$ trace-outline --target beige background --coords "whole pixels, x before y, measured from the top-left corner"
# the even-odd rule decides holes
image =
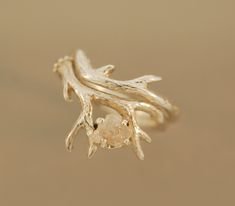
[[[235,27],[234,0],[197,0],[111,1],[81,1],[77,0],[71,1],[16,1],[0,0],[0,93],[1,97],[0,110],[0,206],[22,206],[107,205],[151,205],[198,206],[235,205],[235,141],[234,137],[235,105],[234,91],[235,87]],[[129,148],[113,151],[99,150],[92,160],[87,159],[87,141],[83,132],[81,133],[73,153],[67,153],[64,147],[64,139],[80,111],[77,101],[69,105],[63,100],[61,82],[52,72],[52,65],[60,57],[74,52],[76,48],[83,48],[92,60],[93,65],[98,66],[109,64],[116,65],[115,78],[122,79],[132,78],[145,74],[155,74],[164,77],[163,81],[152,85],[153,89],[168,97],[181,108],[182,112],[179,120],[164,132],[148,131],[153,140],[152,144],[143,144],[146,160],[140,162]]]

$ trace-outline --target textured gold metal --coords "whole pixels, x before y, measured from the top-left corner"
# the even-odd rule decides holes
[[[147,123],[146,116],[139,118],[139,115],[149,114],[148,118],[154,120],[154,121],[158,127],[163,125],[174,117],[178,112],[178,108],[172,105],[167,99],[155,94],[149,90],[147,88],[148,83],[161,80],[160,77],[152,75],[147,75],[134,79],[126,81],[122,81],[111,79],[110,76],[114,69],[113,65],[104,66],[96,69],[92,68],[89,60],[82,50],[78,50],[74,56],[70,57],[67,56],[58,60],[54,67],[53,71],[57,73],[63,82],[63,94],[66,101],[71,101],[71,95],[73,91],[79,98],[81,103],[82,109],[81,113],[72,128],[66,140],[66,146],[69,151],[72,150],[76,134],[80,128],[85,128],[89,141],[88,157],[91,158],[99,146],[105,148],[115,148],[124,145],[131,145],[133,148],[139,159],[144,160],[144,154],[139,141],[142,139],[150,143],[152,139],[140,128],[138,119],[141,119],[143,123]],[[105,132],[104,118],[98,118],[94,123],[93,118],[93,103],[98,103],[114,110],[118,113],[115,114],[121,116],[121,123],[117,120],[113,120],[113,128],[108,128],[110,133]],[[123,134],[128,134],[125,138],[123,138]]]

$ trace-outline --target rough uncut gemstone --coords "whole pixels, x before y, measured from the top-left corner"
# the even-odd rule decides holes
[[[120,115],[116,114],[108,114],[103,122],[99,124],[97,129],[95,130],[94,135],[97,137],[95,137],[102,145],[102,142],[106,142],[106,143],[105,147],[112,148],[117,148],[123,146],[125,143],[130,137],[130,130],[128,127],[128,126],[122,124],[122,118]]]

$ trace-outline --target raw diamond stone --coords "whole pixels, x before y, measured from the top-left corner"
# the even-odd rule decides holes
[[[131,132],[127,125],[122,124],[122,118],[120,115],[116,114],[109,114],[105,117],[104,121],[99,124],[97,129],[95,130],[94,135],[98,142],[105,147],[110,148],[117,148],[123,146],[129,140]]]

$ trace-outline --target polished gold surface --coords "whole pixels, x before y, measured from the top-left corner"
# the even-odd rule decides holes
[[[147,114],[156,122],[156,126],[162,126],[179,112],[178,108],[174,106],[166,99],[149,91],[147,87],[149,83],[161,80],[160,77],[152,75],[146,75],[130,80],[123,81],[111,79],[110,76],[114,69],[114,65],[109,65],[98,68],[92,68],[90,61],[82,50],[78,50],[76,53],[75,58],[67,56],[58,60],[54,65],[53,71],[57,73],[61,79],[63,84],[63,94],[66,101],[72,101],[72,93],[75,93],[81,103],[82,110],[79,116],[65,141],[67,149],[71,151],[73,147],[75,138],[78,132],[81,128],[85,128],[89,143],[88,157],[91,158],[97,150],[98,146],[109,149],[123,146],[126,145],[131,145],[140,160],[144,160],[144,155],[140,141],[144,140],[149,143],[151,142],[151,138],[141,129],[137,121],[137,112],[141,111]],[[118,114],[113,114],[112,118],[109,118],[110,123],[107,121],[107,126],[102,128],[103,131],[98,132],[106,119],[99,117],[95,124],[93,117],[93,105],[95,102],[113,109]],[[108,134],[104,131],[109,131],[109,127],[113,127],[111,132]],[[122,134],[116,135],[115,134],[120,132],[120,130],[125,130]],[[120,123],[117,116],[121,116],[121,121]],[[124,137],[123,144],[119,143]],[[114,141],[109,141],[111,137]],[[113,125],[111,124],[116,120]]]
[[[234,1],[227,0],[221,1],[208,0],[148,1],[125,0],[113,1],[108,0],[90,1],[69,0],[65,1],[36,1],[32,0],[10,1],[0,0],[0,99],[0,206],[75,206],[79,205],[116,206],[124,205],[197,206],[235,206],[234,192],[235,188],[235,142],[234,133],[235,111],[234,79],[235,73],[235,24]],[[128,147],[112,151],[100,149],[92,160],[87,159],[88,143],[85,132],[81,131],[72,153],[68,153],[63,146],[65,136],[81,109],[76,101],[68,104],[63,99],[61,82],[51,70],[54,62],[60,57],[71,55],[78,48],[82,48],[92,61],[94,69],[111,62],[117,68],[112,77],[119,80],[126,80],[147,74],[154,74],[164,77],[162,81],[151,84],[150,89],[167,97],[182,110],[178,120],[163,132],[143,128],[153,140],[151,144],[142,144],[146,159],[139,162]],[[98,108],[93,108],[96,113]]]

